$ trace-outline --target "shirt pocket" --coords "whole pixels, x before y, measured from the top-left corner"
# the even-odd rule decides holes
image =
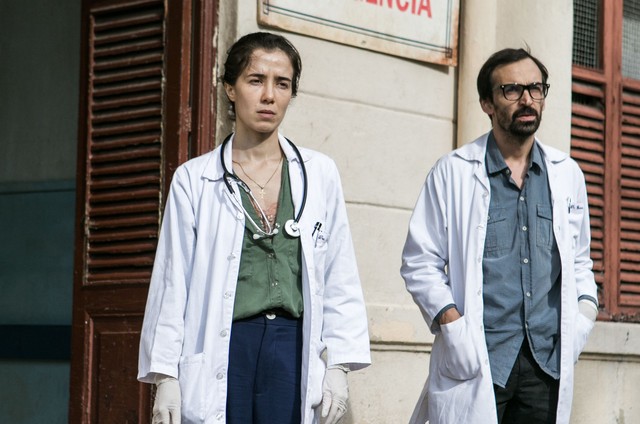
[[[506,213],[505,208],[495,208],[489,210],[489,215],[487,218],[487,229],[484,250],[485,256],[492,257],[500,256],[508,251],[510,247],[510,240],[512,240],[512,234],[510,234],[509,222],[506,218]]]
[[[551,205],[545,205],[537,204],[536,223],[536,246],[551,249],[553,245],[554,238],[553,231],[553,217]]]

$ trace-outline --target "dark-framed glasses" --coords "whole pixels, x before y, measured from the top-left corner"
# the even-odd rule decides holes
[[[516,83],[504,84],[497,87],[494,89],[501,89],[506,100],[513,101],[520,100],[525,90],[526,89],[533,100],[541,100],[547,97],[550,84],[542,83],[539,82],[526,85]]]

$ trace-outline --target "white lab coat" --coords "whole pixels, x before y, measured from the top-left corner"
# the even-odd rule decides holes
[[[483,286],[482,263],[490,198],[490,185],[485,164],[485,156],[488,133],[473,142],[454,151],[440,159],[429,173],[410,221],[408,236],[403,253],[402,275],[407,287],[435,337],[430,358],[429,376],[410,422],[437,424],[488,424],[497,422],[494,392],[483,326]],[[560,341],[561,347],[559,400],[557,411],[557,424],[569,423],[572,401],[574,364],[594,324],[578,312],[577,299],[584,294],[597,299],[590,255],[590,228],[584,177],[577,164],[565,153],[543,145],[536,139],[542,150],[547,169],[553,205],[553,229],[560,255],[562,269]],[[433,319],[442,308],[453,302],[464,317],[441,328]]]
[[[219,148],[190,161],[176,169],[165,211],[151,281],[141,336],[138,380],[152,384],[156,372],[179,378],[182,396],[182,423],[225,423],[226,415],[228,353],[235,295],[245,223],[244,213],[235,206],[224,183]],[[318,414],[314,409],[321,401],[325,363],[320,354],[326,349],[326,364],[346,364],[353,370],[365,367],[370,363],[369,339],[366,314],[339,175],[333,161],[320,153],[300,148],[307,172],[308,187],[306,205],[300,221],[303,271],[303,316],[302,423],[316,423]],[[298,158],[286,140],[280,135],[280,145],[288,161],[293,201],[297,213],[302,202],[303,180]],[[225,149],[225,164],[231,164],[232,139]],[[322,224],[320,237],[311,234],[317,221]],[[232,183],[238,202],[240,187]]]

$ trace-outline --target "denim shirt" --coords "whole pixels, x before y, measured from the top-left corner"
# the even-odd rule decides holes
[[[527,337],[535,360],[546,373],[555,378],[559,378],[560,342],[559,344],[561,266],[559,253],[553,232],[551,192],[549,188],[547,171],[540,147],[534,143],[531,153],[529,165],[521,190],[515,183],[491,132],[487,145],[486,164],[490,182],[491,196],[483,261],[483,277],[484,325],[493,382],[503,388],[506,384],[525,337]]]

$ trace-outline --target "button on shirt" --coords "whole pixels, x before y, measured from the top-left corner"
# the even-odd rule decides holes
[[[494,384],[504,387],[514,364],[525,337],[527,336],[535,359],[542,369],[552,377],[559,378],[560,345],[559,338],[561,267],[559,253],[553,232],[551,192],[549,188],[547,172],[540,147],[534,143],[530,157],[529,166],[521,188],[517,186],[491,132],[487,145],[486,164],[490,182],[491,196],[483,261],[483,275],[484,325],[491,369]]]

